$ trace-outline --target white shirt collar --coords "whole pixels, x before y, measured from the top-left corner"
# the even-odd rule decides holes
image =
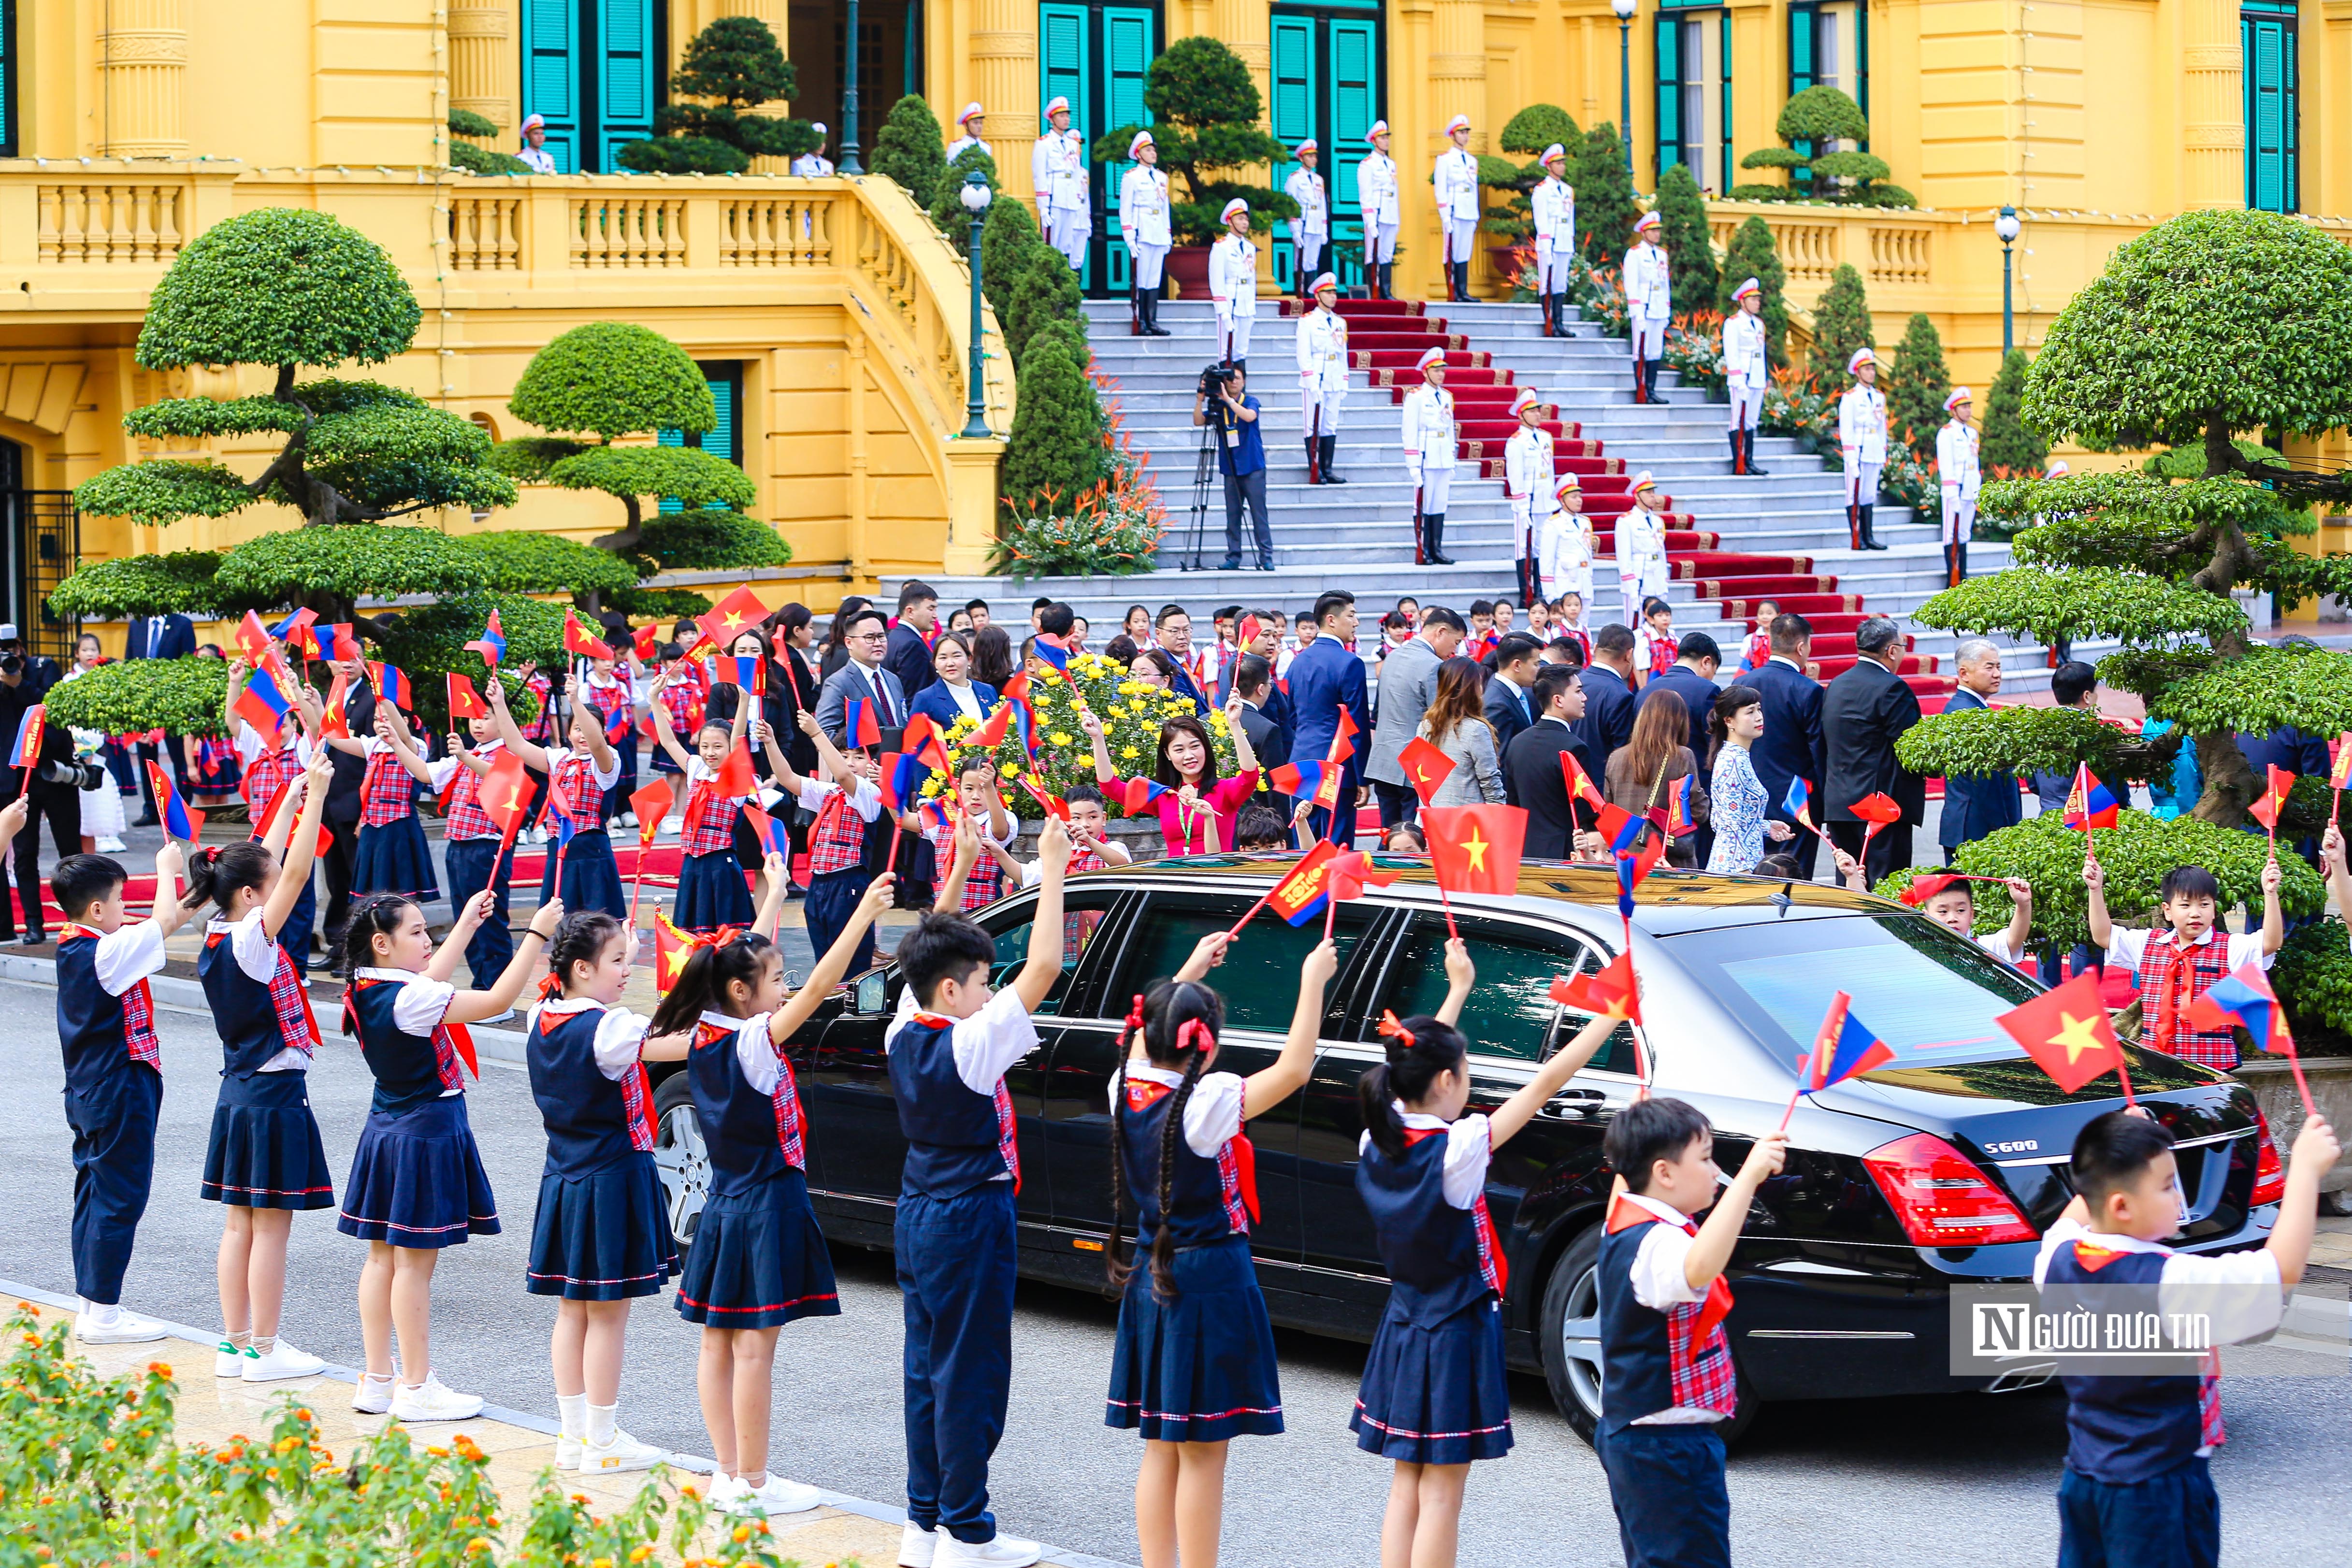
[[[703,1009],[698,1020],[725,1030],[739,1030],[751,1019],[746,1018],[740,1018],[713,1009]]]
[[[1775,653],[1769,658],[1768,663],[1780,663],[1798,671],[1801,674],[1801,666],[1794,660],[1785,655]]]
[[[544,1014],[566,1016],[591,1009],[608,1010],[608,1004],[591,997],[552,998],[538,1003],[537,1010]]]
[[[1641,1207],[1660,1219],[1679,1228],[1690,1223],[1689,1218],[1672,1206],[1647,1197],[1628,1191],[1622,1196],[1628,1200]]]
[[[1179,1071],[1161,1068],[1142,1060],[1129,1060],[1125,1066],[1126,1077],[1157,1083],[1171,1088],[1181,1086],[1184,1075]]]
[[[1411,1112],[1405,1109],[1402,1101],[1391,1101],[1392,1108],[1397,1112],[1404,1127],[1418,1130],[1443,1130],[1452,1125],[1444,1119],[1432,1114]]]
[[[396,968],[368,967],[360,967],[353,971],[354,977],[358,978],[410,983],[428,978],[421,972]]]
[[[2223,934],[2221,927],[2217,925],[2208,928],[2203,936],[2186,946],[2200,948],[2210,945],[2216,936]],[[2169,937],[2176,948],[2183,945],[2178,932],[2167,927],[2151,935],[2152,938],[2156,936]]]

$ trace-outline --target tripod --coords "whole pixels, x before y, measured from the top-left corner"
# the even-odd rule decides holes
[[[1212,421],[1202,425],[1191,502],[1189,554],[1180,564],[1180,571],[1203,570],[1202,552],[1211,501],[1212,482],[1221,477],[1218,450],[1224,426],[1224,413],[1218,407]]]

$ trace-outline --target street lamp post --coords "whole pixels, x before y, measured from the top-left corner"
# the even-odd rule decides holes
[[[1630,72],[1630,24],[1637,10],[1638,0],[1611,0],[1611,7],[1619,21],[1621,46],[1621,120],[1620,129],[1626,172],[1630,183],[1633,177],[1633,131],[1632,121]]]
[[[1994,226],[2003,246],[2003,351],[2005,359],[2013,347],[2012,246],[2021,232],[2021,222],[2013,206],[2004,205],[1998,214]]]
[[[845,77],[842,99],[842,137],[838,172],[845,175],[861,175],[864,172],[860,163],[858,112],[859,109],[859,0],[846,0],[846,32],[845,43]]]
[[[983,374],[982,266],[982,230],[984,217],[992,195],[984,175],[977,169],[971,169],[960,195],[971,219],[968,246],[971,281],[971,336],[967,391],[967,423],[961,434],[965,437],[987,437],[992,434],[986,423]]]

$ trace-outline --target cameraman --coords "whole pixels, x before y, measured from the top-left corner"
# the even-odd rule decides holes
[[[81,852],[81,789],[111,783],[100,764],[77,760],[72,731],[53,718],[44,724],[36,766],[30,769],[28,789],[26,770],[8,767],[0,779],[0,807],[26,795],[28,813],[14,841],[16,897],[0,884],[0,941],[17,941],[28,946],[46,941],[38,844],[40,820],[46,814],[58,860]],[[55,664],[46,659],[24,660],[20,647],[13,656],[21,667],[12,672],[0,664],[0,717],[5,717],[11,743],[31,700],[21,695],[32,691],[38,672],[31,666]],[[21,938],[16,932],[15,902],[22,900],[26,927]]]
[[[1245,500],[1254,517],[1258,570],[1274,570],[1274,554],[1265,494],[1265,460],[1259,423],[1260,402],[1245,392],[1246,373],[1237,366],[1217,365],[1204,371],[1197,387],[1192,423],[1214,426],[1224,489],[1227,517],[1225,556],[1218,570],[1242,570],[1242,511]]]
[[[59,681],[61,673],[54,659],[27,653],[15,623],[0,623],[0,686],[6,694],[0,700],[10,705],[18,717],[26,706],[43,701],[47,691]]]

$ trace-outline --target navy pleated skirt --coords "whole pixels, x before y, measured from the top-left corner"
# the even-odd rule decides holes
[[[1392,1296],[1369,1354],[1351,1424],[1360,1449],[1397,1460],[1425,1464],[1456,1464],[1503,1457],[1512,1445],[1501,1312],[1488,1299],[1429,1326],[1415,1324]]]
[[[212,1123],[200,1197],[237,1207],[297,1210],[333,1207],[332,1181],[318,1126],[308,1102],[306,1071],[292,1071],[223,1076]]]
[[[528,1292],[580,1301],[614,1301],[656,1294],[678,1270],[678,1258],[667,1220],[666,1199],[651,1154],[641,1152],[584,1176],[542,1176],[534,1220],[527,1277]]]
[[[562,896],[568,915],[599,911],[626,920],[628,906],[608,833],[600,830],[578,832],[562,852]],[[541,895],[541,903],[552,894],[558,847],[551,839],[544,848],[545,858]]]
[[[354,894],[394,893],[426,901],[438,897],[438,880],[422,825],[412,813],[384,825],[361,825],[355,852],[352,886]]]
[[[1244,1435],[1277,1435],[1284,1431],[1275,1343],[1246,1237],[1236,1236],[1212,1245],[1177,1249],[1172,1260],[1177,1293],[1164,1303],[1154,1296],[1147,1255],[1140,1248],[1120,1306],[1105,1425],[1137,1429],[1144,1439],[1177,1442],[1215,1442]]]
[[[741,863],[731,849],[684,858],[678,880],[674,923],[688,932],[708,933],[726,925],[749,925],[755,913]]]
[[[792,1169],[745,1191],[714,1193],[701,1212],[678,1285],[676,1308],[685,1320],[727,1330],[777,1327],[803,1317],[840,1314],[837,1290],[826,1244],[810,1204],[803,1175]]]
[[[372,1110],[363,1126],[346,1186],[337,1228],[345,1234],[401,1248],[425,1249],[464,1244],[470,1236],[499,1234],[495,1200],[470,1128],[463,1094],[440,1097],[400,1114]]]

